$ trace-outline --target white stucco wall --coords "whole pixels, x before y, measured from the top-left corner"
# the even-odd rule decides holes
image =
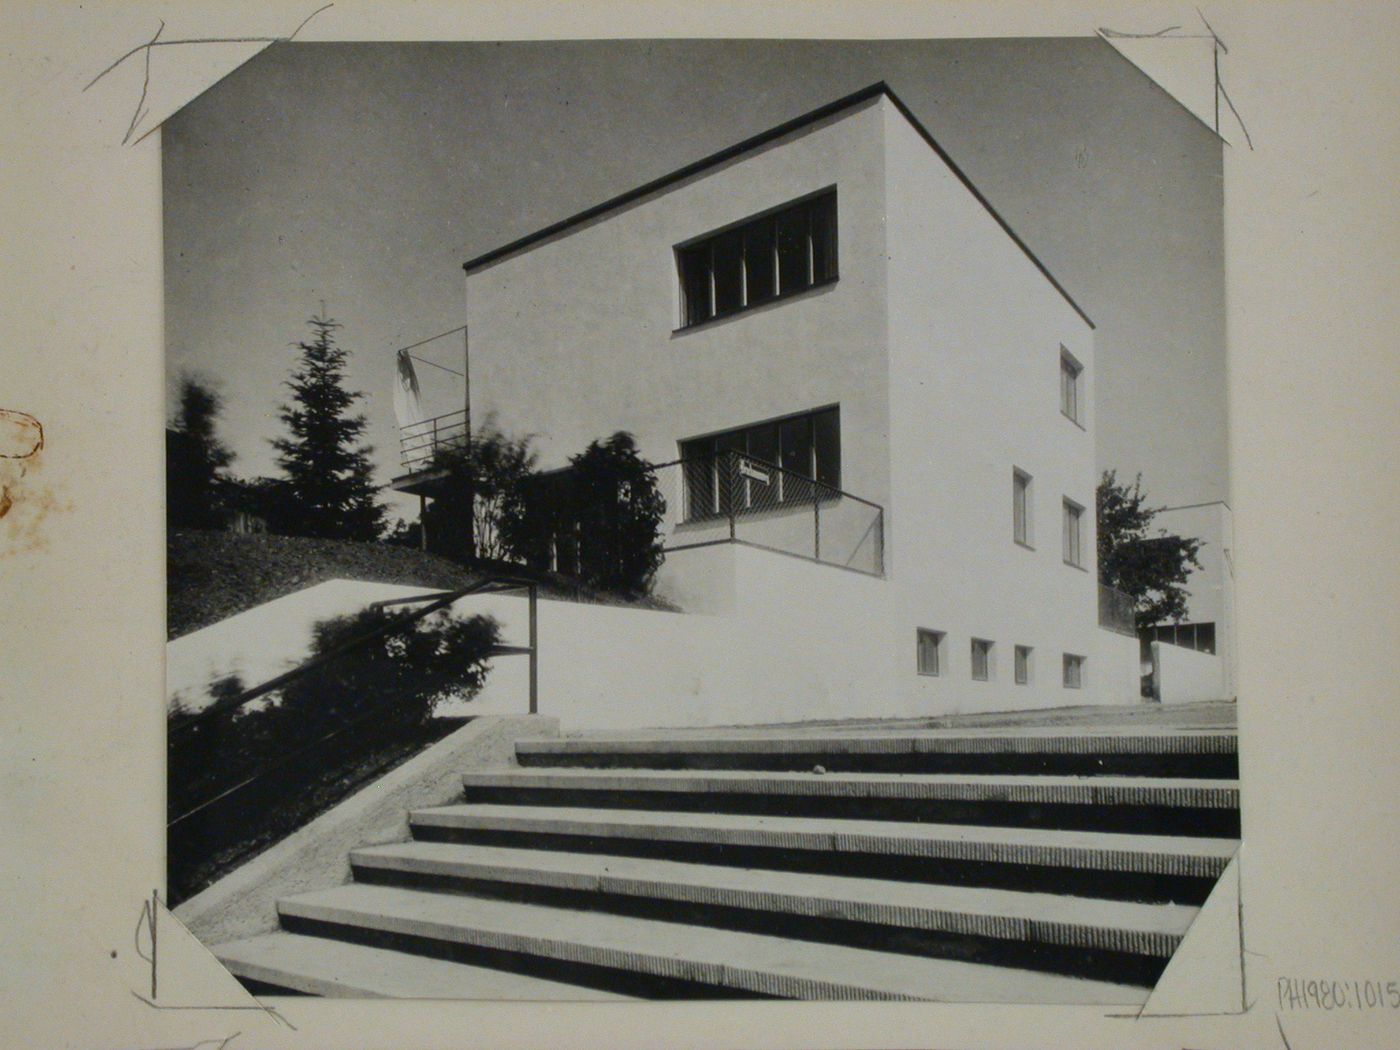
[[[1137,641],[1103,631],[1097,624],[1095,549],[1094,347],[1092,330],[895,108],[886,106],[892,496],[887,517],[888,567],[900,600],[895,614],[905,635],[903,663],[913,668],[916,627],[944,632],[944,672],[937,677],[910,675],[902,687],[918,692],[930,709],[959,711],[1137,701]],[[1081,364],[1078,424],[1061,413],[1059,372],[1062,346]],[[1013,472],[1030,474],[1031,543],[1025,547],[1013,541]],[[1065,564],[1062,549],[1062,503],[1066,497],[1081,507],[1082,569]],[[971,639],[992,640],[995,669],[987,682],[971,681]],[[1065,653],[1085,656],[1082,689],[1064,689],[1061,662]],[[1032,647],[1031,682],[1014,684],[1014,646]]]
[[[507,432],[534,434],[544,468],[560,466],[589,443],[621,429],[634,433],[644,456],[656,464],[678,459],[680,440],[839,403],[841,413],[842,488],[881,503],[888,493],[885,319],[883,124],[878,101],[872,101],[625,207],[468,275],[466,283],[474,419],[492,414]],[[835,283],[732,316],[681,331],[675,245],[834,185],[838,188],[839,279]]]
[[[561,464],[590,440],[627,428],[653,463],[675,459],[681,439],[832,404],[840,404],[842,487],[885,506],[883,581],[731,545],[675,553],[662,568],[657,587],[689,609],[713,615],[663,623],[645,614],[549,612],[564,666],[557,672],[574,711],[545,711],[567,721],[584,711],[599,725],[697,724],[885,714],[909,715],[1138,701],[1137,642],[1099,629],[1094,558],[1094,347],[1088,326],[888,100],[879,98],[484,267],[467,278],[475,411],[514,433],[535,433],[544,468]],[[674,245],[834,184],[838,192],[839,281],[794,298],[680,332]],[[1033,550],[1012,543],[1012,468],[1032,474]],[[823,554],[851,543],[867,526],[853,505],[825,509]],[[944,672],[936,678],[915,673],[915,630],[920,626],[945,632]],[[1080,426],[1059,412],[1060,347],[1081,363]],[[1063,564],[1060,508],[1066,496],[1081,506],[1082,569]],[[739,522],[740,538],[758,542],[792,527],[810,538],[808,520],[782,515]],[[973,636],[995,642],[993,680],[971,681],[969,648]],[[1032,683],[1014,684],[1013,647],[1034,647]],[[1063,688],[1064,653],[1085,657],[1082,689]],[[609,688],[592,668],[601,655],[609,675],[625,667],[627,683]],[[718,538],[728,527],[690,526],[689,542]],[[555,658],[542,643],[542,695]],[[680,505],[678,480],[662,478],[673,507]]]
[[[1153,642],[1151,646],[1155,670],[1158,699],[1163,703],[1184,703],[1228,699],[1227,685],[1222,658],[1217,655],[1204,653],[1168,643]]]

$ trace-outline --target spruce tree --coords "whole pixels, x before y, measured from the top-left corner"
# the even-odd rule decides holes
[[[291,435],[271,442],[279,453],[277,462],[286,476],[275,528],[287,534],[359,541],[376,541],[383,528],[384,507],[377,501],[368,446],[356,444],[366,427],[366,417],[350,414],[350,409],[364,394],[344,389],[345,351],[335,344],[334,331],[342,326],[330,318],[314,317],[308,320],[314,337],[296,344],[302,355],[287,385],[292,392],[293,405],[283,405],[280,415]]]

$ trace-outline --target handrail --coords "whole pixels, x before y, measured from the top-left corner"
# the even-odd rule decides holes
[[[528,588],[532,605],[536,601],[537,584],[530,580],[511,577],[493,576],[487,577],[461,589],[371,603],[368,608],[379,609],[393,605],[432,600],[431,604],[419,611],[384,623],[261,684],[232,697],[217,701],[196,713],[187,721],[173,728],[170,732],[178,734],[215,715],[236,709],[277,689],[313,670],[371,641],[397,632],[452,604],[464,597],[487,592],[489,587],[501,590]],[[532,690],[530,713],[534,713],[535,697]],[[535,639],[532,634],[531,645],[533,649]]]
[[[528,595],[528,646],[493,645],[486,655],[527,655],[529,659],[529,714],[538,714],[538,638],[537,615],[538,583],[528,578],[498,574],[484,577],[463,588],[370,603],[366,608],[380,610],[393,606],[421,602],[427,603],[422,609],[387,620],[382,624],[263,683],[232,697],[217,701],[169,730],[172,740],[214,717],[234,710],[284,686],[321,666],[373,640],[397,633],[465,597],[478,594],[525,588]],[[168,829],[287,765],[293,759],[362,723],[398,702],[398,697],[393,697],[377,705],[361,716],[260,770],[239,783],[202,802],[167,823]]]
[[[460,417],[464,420],[466,414],[465,409],[459,409],[452,412],[442,414],[413,422],[400,427],[401,433],[411,430],[416,427],[421,427],[429,425],[445,419]]]

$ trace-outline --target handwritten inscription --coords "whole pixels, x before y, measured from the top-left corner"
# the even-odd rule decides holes
[[[1286,1010],[1400,1010],[1400,981],[1360,979],[1278,977],[1277,988],[1279,1007]]]

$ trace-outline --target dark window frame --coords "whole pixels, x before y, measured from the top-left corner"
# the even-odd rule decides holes
[[[1060,404],[1061,414],[1081,428],[1085,429],[1083,418],[1083,389],[1082,378],[1085,367],[1062,345],[1060,351]]]
[[[674,251],[680,294],[680,322],[678,332],[794,297],[839,280],[838,203],[834,185],[675,246]],[[779,234],[798,218],[805,229],[806,274],[785,286],[784,272],[791,276],[792,258],[784,255],[784,245],[792,242]],[[737,271],[730,272],[734,261],[717,258],[717,249],[728,249],[738,237]],[[718,273],[724,278],[726,290],[737,279],[737,296],[726,295],[724,309],[720,308]],[[751,296],[749,274],[753,270],[761,287]],[[768,258],[750,260],[752,252],[762,252]]]
[[[840,407],[837,403],[683,440],[678,443],[685,481],[685,522],[705,521],[735,513],[755,513],[811,506],[815,500],[833,501],[840,497],[842,452]],[[715,458],[725,451],[736,451],[760,464],[785,470],[763,487],[761,505],[753,498],[758,482],[750,478],[743,478],[743,506],[726,506]],[[806,422],[808,459],[807,470],[783,468],[784,450],[782,446],[784,428],[798,422]],[[751,438],[772,433],[774,460],[754,453]],[[834,421],[828,432],[821,432],[819,420],[825,417]],[[807,480],[807,484],[792,485],[794,478]],[[699,498],[702,487],[710,490],[706,498]],[[700,463],[710,464],[702,477]]]

